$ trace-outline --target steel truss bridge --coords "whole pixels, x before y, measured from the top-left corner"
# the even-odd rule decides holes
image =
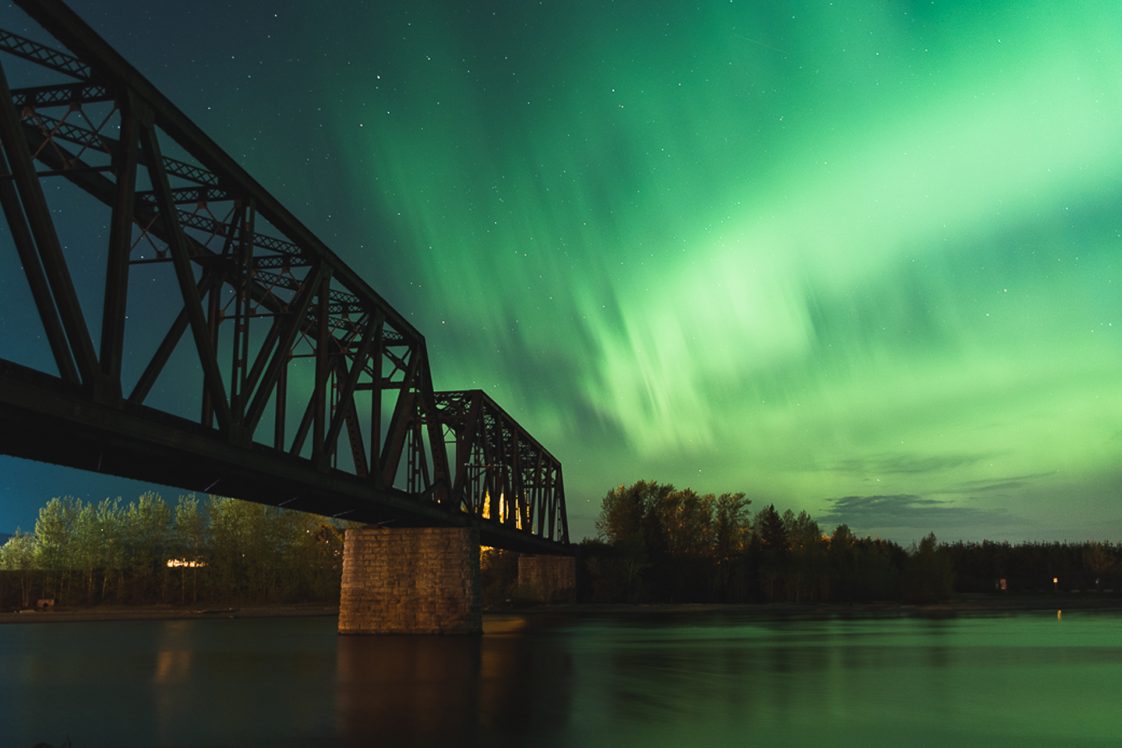
[[[65,5],[57,0],[14,0],[52,41],[48,44],[0,29],[0,196],[6,226],[0,236],[0,395],[0,453],[365,522],[398,525],[472,525],[486,544],[527,551],[566,552],[568,537],[561,463],[481,390],[435,392],[423,335]]]

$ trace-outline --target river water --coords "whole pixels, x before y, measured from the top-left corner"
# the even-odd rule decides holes
[[[116,746],[244,746],[334,745],[629,746],[1113,746],[1122,745],[1122,615],[1115,613],[1025,613],[991,617],[772,619],[736,612],[678,612],[661,614],[488,616],[483,637],[338,637],[333,617],[0,625],[0,745]]]

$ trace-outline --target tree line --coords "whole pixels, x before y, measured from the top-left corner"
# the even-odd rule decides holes
[[[598,539],[582,543],[582,586],[585,599],[601,602],[777,602],[806,603],[873,601],[931,602],[947,599],[953,592],[1023,592],[1122,589],[1122,547],[1109,543],[939,543],[932,533],[907,550],[893,541],[856,535],[843,523],[826,532],[807,512],[779,511],[771,504],[753,513],[745,493],[705,494],[651,481],[614,488],[605,496],[597,522]]]
[[[6,609],[31,606],[40,598],[50,598],[60,605],[129,604],[185,604],[233,602],[245,603],[337,601],[342,557],[342,525],[317,516],[216,496],[183,495],[170,505],[158,493],[148,492],[127,503],[118,497],[90,503],[74,497],[53,497],[39,511],[33,534],[18,532],[0,547],[0,606]]]
[[[771,504],[753,512],[745,493],[702,494],[649,480],[612,489],[604,498],[596,525],[598,537],[579,544],[578,579],[581,599],[587,602],[774,602],[807,603],[885,601],[934,602],[955,593],[1073,591],[1122,592],[1122,546],[1111,543],[939,543],[932,533],[907,550],[893,541],[855,535],[845,523],[826,531],[806,512],[779,511]],[[89,503],[73,497],[52,498],[40,509],[33,533],[18,532],[0,547],[0,609],[27,607],[40,598],[54,599],[59,605],[338,602],[344,523],[308,514],[215,496],[183,495],[170,505],[157,493],[149,492],[126,504],[120,497]],[[484,604],[492,607],[516,599],[517,554],[498,550],[482,554],[481,579]]]

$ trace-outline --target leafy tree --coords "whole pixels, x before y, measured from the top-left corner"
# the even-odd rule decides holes
[[[125,558],[125,547],[126,543],[124,514],[121,497],[103,499],[97,504],[96,521],[101,542],[100,551],[102,580],[100,595],[101,600],[109,599],[114,579],[118,596],[124,592]]]
[[[210,571],[209,577],[216,588],[231,598],[248,597],[250,589],[248,553],[252,554],[254,527],[254,518],[251,514],[251,507],[248,503],[222,497],[209,496],[206,510],[210,520],[210,544],[207,554]]]
[[[18,534],[0,548],[0,571],[19,571],[21,605],[34,596],[54,596],[59,602],[91,604],[112,599],[145,602],[181,600],[193,600],[203,597],[223,601],[337,600],[342,552],[342,524],[321,517],[212,496],[205,510],[194,495],[182,496],[171,509],[157,493],[147,493],[126,505],[118,498],[88,504],[70,497],[52,499],[41,508],[35,535]],[[166,564],[170,557],[202,562],[201,566],[170,570]],[[174,589],[168,589],[172,573],[180,575]],[[71,575],[81,584],[79,590],[70,590]],[[0,598],[8,599],[6,589],[0,589]]]
[[[656,504],[649,509],[656,513],[665,539],[663,543],[666,552],[672,556],[692,556],[697,557],[710,555],[713,543],[713,526],[712,521],[714,498],[711,494],[702,497],[690,489],[659,491],[655,496]]]
[[[75,566],[82,571],[84,582],[84,600],[89,603],[94,597],[96,591],[95,582],[95,574],[102,566],[102,539],[97,517],[97,507],[92,504],[85,504],[77,501],[71,540],[71,558]]]
[[[194,494],[178,497],[174,512],[172,552],[176,558],[191,563],[204,563],[207,538],[205,519],[200,511],[198,499]],[[198,577],[201,567],[187,566],[177,569],[180,580],[180,600],[187,600],[187,582],[189,577],[191,590],[191,601],[198,602]]]
[[[18,528],[15,533],[0,547],[0,569],[13,571],[20,570],[28,570],[36,568],[35,561],[37,554],[35,535],[21,532]]]
[[[30,607],[30,591],[31,587],[30,572],[36,568],[37,549],[35,535],[24,533],[17,529],[15,533],[0,548],[0,570],[18,572],[20,597],[20,607],[25,608]]]
[[[289,512],[298,524],[293,545],[289,552],[291,564],[287,577],[294,584],[285,592],[291,599],[306,600],[317,600],[337,598],[339,590],[344,539],[344,527],[334,522],[312,514]]]
[[[133,581],[133,595],[143,599],[154,594],[159,583],[166,578],[166,563],[170,554],[170,533],[171,511],[161,496],[154,492],[144,492],[135,503],[128,504],[123,517],[124,560]]]
[[[49,500],[39,511],[35,527],[36,565],[41,569],[52,572],[50,579],[50,593],[61,603],[68,592],[70,572],[76,565],[71,555],[73,531],[76,516],[80,508],[80,502],[72,497],[55,498]]]
[[[596,528],[599,536],[615,546],[637,551],[642,548],[642,522],[645,511],[645,499],[649,491],[647,482],[640,482],[628,487],[621,485],[610,490],[603,500],[600,513],[596,521]]]

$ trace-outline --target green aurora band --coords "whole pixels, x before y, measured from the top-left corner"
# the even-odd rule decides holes
[[[782,12],[743,2],[672,10],[636,4],[565,4],[480,18],[427,5],[376,38],[377,59],[353,64],[334,123],[357,189],[384,204],[403,246],[414,247],[432,304],[420,320],[433,350],[439,386],[481,385],[489,389],[564,459],[575,523],[587,530],[602,493],[613,484],[646,476],[706,490],[744,489],[754,498],[844,521],[843,504],[860,530],[910,538],[930,528],[955,537],[1038,537],[1102,535],[1104,520],[1118,522],[1122,447],[1122,289],[1119,285],[1122,169],[1122,36],[1114,4],[1009,3],[980,9],[960,4],[792,4]],[[381,26],[372,12],[355,34]],[[878,497],[832,504],[828,498]]]
[[[358,5],[345,14],[290,7],[239,38],[236,61],[221,45],[233,32],[210,39],[215,59],[195,86],[145,66],[156,44],[133,60],[426,334],[438,389],[483,387],[563,461],[574,537],[590,536],[601,496],[614,485],[646,477],[706,491],[745,490],[757,507],[770,502],[907,542],[933,529],[943,538],[1118,538],[1122,512],[1122,29],[1115,2],[683,3],[622,2],[422,2]],[[238,134],[218,115],[272,95],[277,115]],[[182,101],[200,88],[216,113]],[[328,155],[299,160],[298,138]],[[139,44],[110,36],[128,57]],[[85,15],[107,30],[91,4]]]

